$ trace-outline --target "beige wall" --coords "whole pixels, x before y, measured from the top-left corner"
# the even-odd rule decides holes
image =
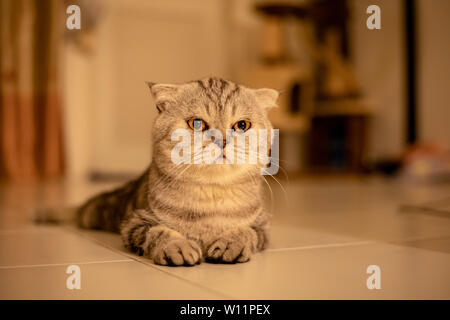
[[[434,141],[450,147],[450,37],[450,20],[448,16],[450,12],[450,1],[446,0],[418,0],[418,18],[419,30],[418,35],[419,53],[418,84],[419,90],[418,94],[420,111],[419,127],[421,140],[425,142]]]
[[[404,144],[405,123],[403,118],[405,105],[404,95],[405,85],[403,78],[405,70],[404,53],[404,14],[401,0],[381,0],[376,2],[381,8],[382,30],[372,31],[365,28],[365,20],[367,16],[365,9],[368,5],[376,3],[370,0],[351,0],[353,11],[353,22],[352,26],[353,44],[355,59],[355,69],[368,97],[376,103],[378,112],[372,123],[370,154],[374,157],[395,155],[402,151]],[[447,16],[450,11],[450,0],[417,0],[417,56],[418,60],[417,79],[418,134],[421,142],[436,142],[446,146],[450,146],[450,108],[449,104],[450,78],[450,21]]]

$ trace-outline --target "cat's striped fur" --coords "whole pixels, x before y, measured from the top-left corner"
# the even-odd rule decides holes
[[[250,89],[219,78],[209,78],[178,85],[149,84],[159,113],[153,128],[153,160],[148,169],[137,179],[116,190],[93,197],[78,210],[77,219],[80,227],[106,230],[120,233],[126,247],[132,251],[149,257],[159,264],[192,265],[204,260],[216,262],[247,262],[252,254],[267,247],[268,216],[263,207],[261,178],[258,165],[188,165],[184,164],[176,165],[170,160],[170,153],[175,143],[170,138],[171,132],[178,128],[188,128],[185,121],[190,118],[201,118],[212,128],[227,130],[235,120],[248,119],[254,128],[270,129],[271,125],[267,118],[267,110],[275,104],[278,93],[270,89]]]

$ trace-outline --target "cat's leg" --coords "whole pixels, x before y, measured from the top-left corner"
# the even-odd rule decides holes
[[[194,265],[201,262],[202,254],[200,247],[195,241],[187,239],[180,233],[163,225],[156,224],[148,219],[141,219],[136,215],[124,223],[121,229],[122,238],[126,247],[132,251],[150,258],[157,264],[164,265]]]
[[[200,247],[195,241],[187,239],[179,233],[165,226],[157,226],[149,229],[146,234],[146,240],[143,245],[144,254],[148,255],[155,263],[162,265],[194,265],[201,262],[202,254]]]
[[[268,214],[265,210],[261,210],[256,218],[250,226],[230,229],[221,234],[218,239],[214,239],[206,245],[206,251],[205,256],[207,261],[214,262],[234,263],[237,262],[241,263],[249,261],[252,254],[256,252],[261,251],[267,248],[269,241],[268,231],[269,227],[269,223]]]
[[[233,263],[237,262],[240,263],[249,261],[252,254],[260,250],[264,249],[266,239],[267,239],[264,229],[255,230],[255,228],[249,227],[241,227],[239,228],[231,229],[225,232],[208,246],[206,252],[206,260],[210,262],[216,262]]]
[[[269,243],[269,238],[268,227],[269,229],[268,223],[263,223],[265,224],[255,225],[251,227],[256,233],[257,237],[257,251],[261,251],[266,249],[268,247]]]

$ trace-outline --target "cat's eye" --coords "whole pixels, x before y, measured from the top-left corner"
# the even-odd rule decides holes
[[[251,123],[249,121],[245,120],[240,120],[234,124],[232,128],[236,131],[240,131],[244,132],[248,130],[251,126]]]
[[[198,118],[188,119],[187,123],[191,129],[195,130],[199,130],[203,131],[207,129],[208,127],[206,123],[201,119]]]

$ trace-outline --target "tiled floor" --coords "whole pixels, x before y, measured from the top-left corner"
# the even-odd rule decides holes
[[[33,213],[37,207],[79,203],[89,195],[111,186],[79,183],[51,184],[39,187],[10,185],[0,186],[0,299],[271,299],[399,299],[450,299],[450,215],[435,215],[431,212],[398,210],[403,206],[445,200],[450,210],[450,185],[412,185],[376,179],[308,179],[295,182],[282,181],[285,193],[277,182],[270,183],[274,200],[272,204],[273,220],[271,248],[265,252],[255,255],[249,263],[232,265],[203,264],[193,267],[168,267],[156,266],[146,259],[124,251],[119,235],[103,232],[79,230],[72,226],[36,226],[30,222]],[[78,265],[81,270],[81,290],[66,289],[68,265]],[[369,265],[378,265],[381,271],[381,289],[369,290],[365,284],[370,275],[365,272]]]

